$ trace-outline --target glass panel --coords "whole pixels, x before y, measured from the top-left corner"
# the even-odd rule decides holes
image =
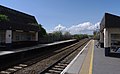
[[[1,31],[0,29],[0,43],[3,42],[4,44],[5,40],[5,31]]]
[[[13,41],[35,41],[35,33],[25,32],[13,32]]]
[[[111,47],[112,51],[116,52],[120,47],[120,34],[111,34]]]

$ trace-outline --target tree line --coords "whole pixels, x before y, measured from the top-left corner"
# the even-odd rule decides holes
[[[51,33],[47,33],[45,29],[43,28],[41,24],[39,24],[40,31],[39,34],[39,42],[42,43],[46,43],[58,41],[64,40],[75,39],[79,40],[90,37],[90,35],[84,34],[77,34],[73,35],[69,32],[67,31],[63,33],[62,31],[55,31]]]

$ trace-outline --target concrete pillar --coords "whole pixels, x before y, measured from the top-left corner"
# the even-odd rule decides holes
[[[36,37],[35,41],[38,41],[38,32],[36,32],[36,36],[35,39]]]
[[[103,48],[104,48],[104,30],[100,32],[100,47]]]
[[[12,43],[12,30],[6,30],[6,37],[5,35],[6,39],[5,37],[5,43]]]
[[[104,44],[105,52],[105,56],[109,56],[110,55],[110,51],[109,42],[109,36],[108,29],[105,28],[104,31]]]
[[[104,47],[109,47],[109,38],[108,29],[105,28],[104,31]]]
[[[103,32],[100,32],[100,43],[103,43],[104,41],[104,39]]]

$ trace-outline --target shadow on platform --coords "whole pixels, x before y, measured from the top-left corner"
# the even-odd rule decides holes
[[[109,56],[106,57],[109,57],[120,58],[120,53],[109,53]]]

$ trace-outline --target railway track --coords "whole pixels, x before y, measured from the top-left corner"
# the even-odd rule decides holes
[[[46,61],[42,62],[42,63],[40,61],[39,65],[40,66],[40,63],[41,65],[42,66],[44,66],[40,68],[42,69],[38,69],[40,70],[36,73],[40,72],[39,73],[41,74],[47,72],[45,73],[49,73],[49,69],[53,74],[52,70],[53,72],[56,68],[56,72],[60,72],[61,71],[69,64],[72,59],[73,58],[69,57],[69,61],[67,56],[69,55],[70,57],[70,53],[73,57],[72,52],[74,51],[78,48],[85,44],[87,40],[83,41],[85,40],[81,41],[82,43],[78,42],[69,46],[66,47],[60,50],[56,50],[55,52],[48,53],[45,55],[38,57],[26,62],[21,63],[17,65],[11,67],[3,71],[0,71],[0,74],[36,74],[33,69],[33,71],[31,70],[27,73],[23,73],[26,72],[22,69],[26,68],[30,68],[28,67],[36,63],[37,63],[37,62],[52,56],[55,55],[57,55],[57,56],[51,59],[53,60],[51,61],[55,62],[46,67],[47,66],[43,65],[44,64],[44,62],[48,64],[49,64],[49,63],[51,60],[47,60],[47,63]],[[69,49],[72,48],[72,51],[69,52],[69,54],[65,54],[65,53],[69,51],[67,49]],[[59,54],[62,52],[66,51],[64,50],[67,50],[64,54],[63,53],[59,56],[58,55]],[[55,59],[55,58],[59,60],[55,61],[53,59]],[[62,55],[64,55],[65,56],[60,56]],[[31,67],[34,68],[34,66]],[[78,44],[80,43],[80,45]],[[64,62],[63,60],[64,58]],[[53,67],[54,66],[56,67]],[[50,69],[51,68],[53,69]],[[58,69],[60,70],[57,70]]]
[[[52,64],[44,70],[40,72],[39,72],[39,74],[60,74],[74,58],[78,54],[78,51],[80,51],[85,45],[88,41],[86,41],[84,43],[76,47],[74,50],[68,53],[69,53],[57,61],[54,64]],[[81,48],[80,47],[81,47]],[[80,48],[80,49],[79,49]]]

